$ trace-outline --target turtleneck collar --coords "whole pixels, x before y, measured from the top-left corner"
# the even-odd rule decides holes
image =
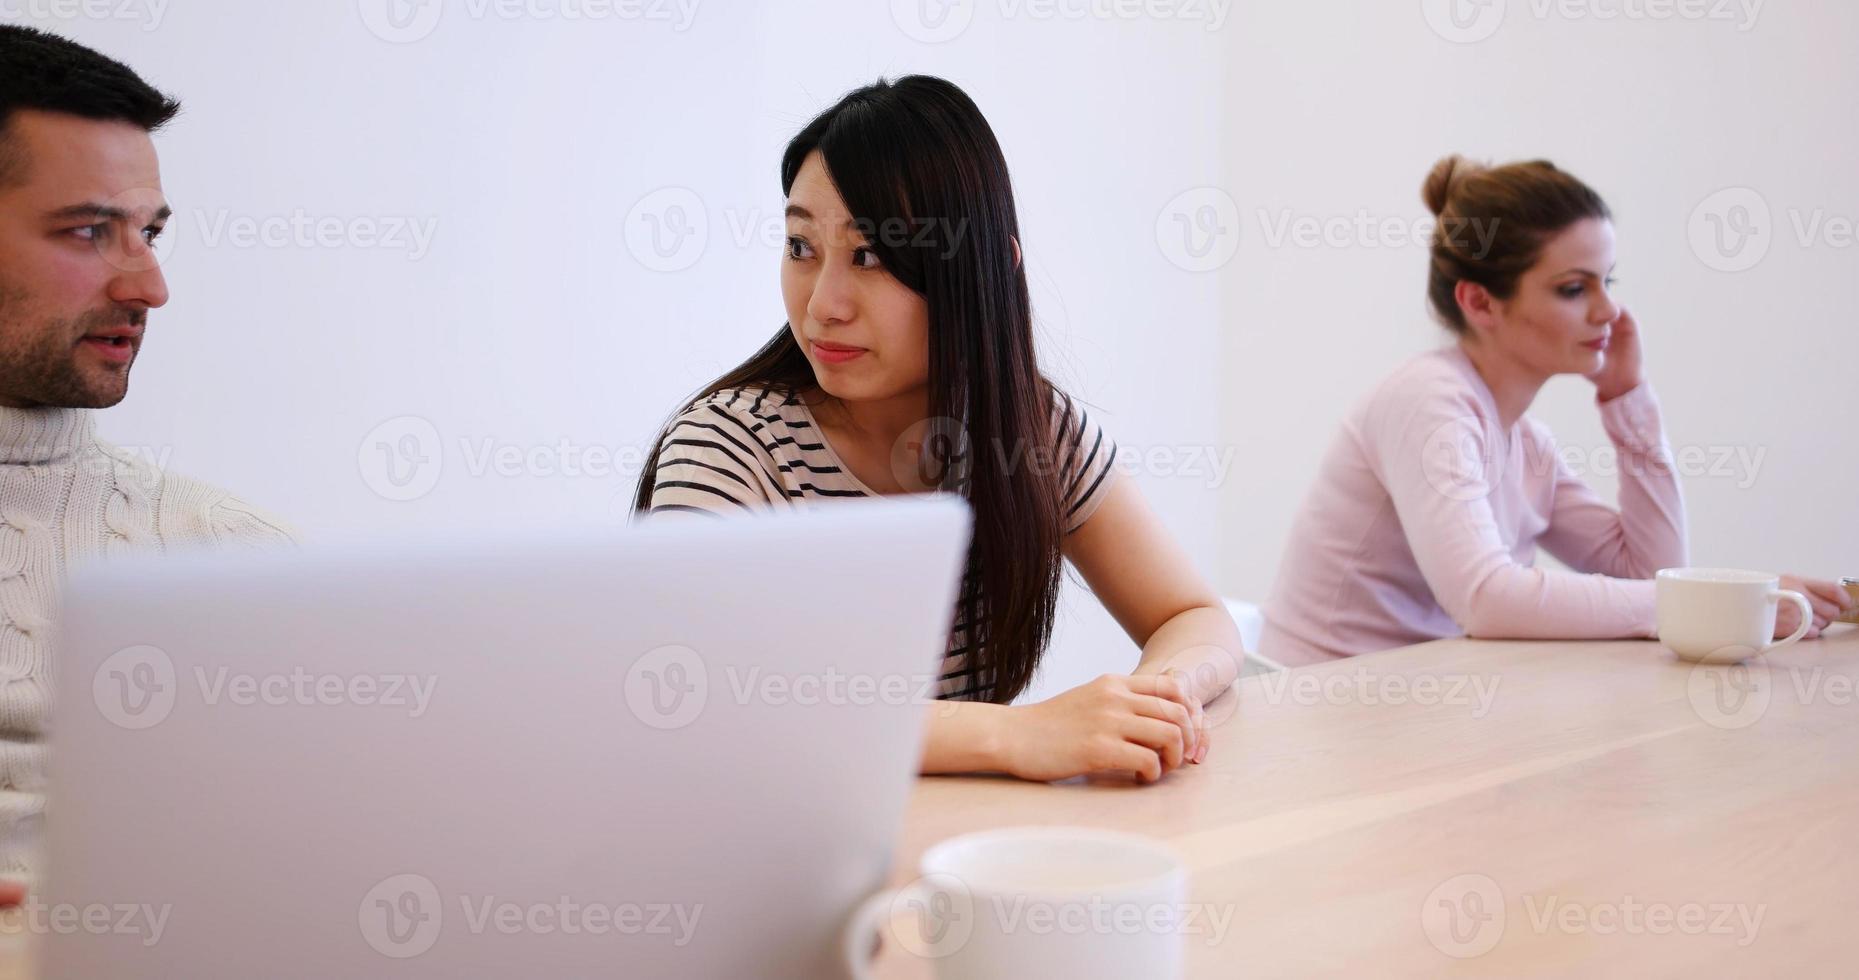
[[[0,406],[0,464],[47,465],[70,461],[95,440],[93,412],[87,409],[63,408],[39,408],[23,409]]]

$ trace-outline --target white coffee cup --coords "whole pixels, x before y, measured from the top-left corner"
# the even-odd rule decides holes
[[[1813,610],[1807,598],[1798,592],[1781,589],[1779,576],[1761,572],[1716,568],[1676,568],[1659,570],[1656,577],[1656,606],[1659,641],[1684,660],[1703,663],[1733,664],[1799,640],[1813,624]],[[1794,601],[1801,614],[1801,624],[1790,636],[1777,642],[1773,639],[1779,600]]]
[[[849,974],[857,979],[870,976],[868,958],[874,933],[883,928],[890,943],[933,962],[939,980],[1050,976],[1073,980],[1138,977],[1168,980],[1182,976],[1183,939],[1180,920],[1187,889],[1187,870],[1177,855],[1159,842],[1131,834],[1084,828],[1035,826],[971,833],[940,842],[925,852],[919,864],[920,877],[900,889],[872,896],[852,917],[844,939]]]

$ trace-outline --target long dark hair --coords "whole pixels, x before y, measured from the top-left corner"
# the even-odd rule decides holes
[[[1008,169],[998,142],[978,108],[958,87],[941,78],[912,75],[855,89],[807,125],[787,146],[781,165],[782,192],[787,196],[805,159],[816,149],[860,229],[910,229],[911,234],[866,233],[866,242],[892,276],[927,300],[929,417],[957,420],[962,434],[945,488],[964,495],[974,511],[974,532],[957,619],[968,627],[969,659],[995,702],[1009,702],[1028,685],[1050,639],[1061,572],[1062,498],[1060,467],[1029,465],[1028,460],[1055,458],[1054,387],[1036,366],[1029,291],[1015,252],[1018,226]],[[755,385],[792,396],[814,388],[817,379],[787,324],[746,362],[706,385],[685,407],[732,388]],[[665,432],[661,432],[635,494],[635,513],[649,511]]]

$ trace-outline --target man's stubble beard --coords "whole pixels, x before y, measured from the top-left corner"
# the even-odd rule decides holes
[[[15,404],[68,408],[107,408],[120,403],[126,395],[132,361],[108,375],[101,385],[87,378],[77,365],[77,343],[91,331],[124,324],[146,324],[147,311],[115,309],[92,311],[74,321],[57,320],[34,329],[22,319],[27,315],[21,308],[24,291],[0,288],[0,396]]]

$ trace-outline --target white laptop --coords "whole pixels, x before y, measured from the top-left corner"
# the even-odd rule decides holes
[[[842,931],[857,902],[882,886],[920,750],[970,531],[967,506],[951,497],[849,503],[804,515],[712,522],[697,520],[522,541],[401,544],[246,557],[190,556],[107,564],[71,582],[59,658],[47,822],[47,976],[236,978],[675,977],[824,977],[840,972]]]

